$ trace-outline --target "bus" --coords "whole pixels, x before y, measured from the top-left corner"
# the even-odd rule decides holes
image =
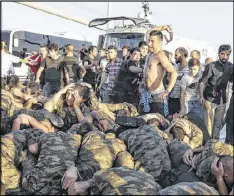
[[[65,47],[69,44],[73,44],[75,52],[78,52],[84,43],[88,47],[92,45],[92,41],[87,39],[87,38],[80,35],[72,36],[74,35],[64,35],[60,33],[50,33],[38,32],[31,30],[16,29],[12,30],[1,30],[1,40],[6,41],[8,48],[9,53],[21,58],[24,58],[32,54],[32,52],[36,52],[39,50],[39,46],[44,45],[48,45],[51,43],[57,43],[59,46],[59,50],[61,55],[65,53]],[[12,64],[14,65],[15,73],[19,78],[22,83],[25,83],[33,80],[33,74],[31,71],[30,67],[25,64],[17,63]]]

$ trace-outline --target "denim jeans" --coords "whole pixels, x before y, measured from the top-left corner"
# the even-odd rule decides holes
[[[43,89],[45,98],[46,97],[49,97],[53,94],[58,92],[61,88],[61,87],[60,83],[48,83],[48,82],[44,85]]]
[[[197,101],[189,101],[185,102],[185,111],[187,115],[189,113],[200,114],[198,115],[202,118],[200,119],[204,119],[204,113],[203,108],[199,101],[199,100]]]

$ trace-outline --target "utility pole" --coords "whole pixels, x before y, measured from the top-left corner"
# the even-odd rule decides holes
[[[110,18],[111,16],[111,2],[108,2],[108,3],[107,7],[108,5],[107,10],[107,18]],[[107,31],[110,27],[110,23],[107,23]]]

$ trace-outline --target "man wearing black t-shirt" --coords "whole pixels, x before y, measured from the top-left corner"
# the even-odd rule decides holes
[[[44,96],[49,97],[50,97],[50,95],[55,93],[59,91],[62,86],[63,88],[64,84],[64,78],[65,80],[65,81],[69,81],[69,76],[67,68],[63,65],[62,60],[63,62],[63,57],[58,54],[59,50],[59,48],[57,44],[53,43],[51,44],[50,44],[48,48],[49,52],[49,55],[43,60],[39,69],[36,75],[36,82],[39,83],[40,81],[39,79],[41,74],[44,69],[45,71],[45,81],[46,83],[43,90],[44,90]]]
[[[116,78],[116,81],[113,90],[114,91],[118,92],[119,90],[118,96],[119,94],[119,102],[127,102],[132,104],[137,107],[139,100],[137,93],[139,85],[139,80],[140,76],[143,72],[143,68],[140,67],[140,63],[139,63],[141,55],[140,54],[140,49],[138,48],[132,48],[130,52],[130,59],[124,62],[120,68],[120,69]]]
[[[81,65],[77,57],[74,56],[74,46],[72,44],[68,44],[70,45],[67,45],[66,50],[67,54],[64,56],[63,65],[68,69],[69,75],[69,83],[77,82],[78,80],[83,78],[83,74],[84,76],[86,72],[86,70],[82,64]]]
[[[96,77],[96,70],[98,66],[98,62],[94,61],[94,59],[97,55],[98,54],[97,47],[95,46],[90,46],[88,49],[89,55],[84,57],[83,62],[83,64],[86,70],[86,73],[84,77],[83,76],[83,81],[92,85],[92,86],[95,91]]]

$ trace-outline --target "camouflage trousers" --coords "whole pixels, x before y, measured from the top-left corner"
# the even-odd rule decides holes
[[[43,135],[43,136],[39,142],[40,150],[37,162],[33,157],[29,157],[24,165],[23,172],[23,179],[22,186],[28,193],[33,194],[57,194],[62,193],[62,189],[61,180],[64,174],[69,167],[73,165],[74,166],[81,140],[81,136],[68,134],[62,132],[52,133]]]
[[[140,127],[137,129],[130,129],[123,132],[119,134],[118,138],[124,141],[127,146],[128,150],[133,157],[135,162],[135,169],[137,170],[144,171],[152,175],[157,183],[161,181],[164,177],[171,169],[171,162],[168,154],[166,142],[163,139],[156,131],[154,127],[146,125]]]
[[[204,183],[200,182],[183,182],[163,189],[156,194],[159,195],[219,195],[218,191],[211,187],[210,187]]]
[[[113,168],[101,170],[95,173],[93,179],[93,184],[92,184],[90,189],[91,195],[156,195],[157,191],[161,190],[161,187],[155,182],[153,177],[151,175],[144,172],[134,170],[122,167],[116,167],[118,168]]]

